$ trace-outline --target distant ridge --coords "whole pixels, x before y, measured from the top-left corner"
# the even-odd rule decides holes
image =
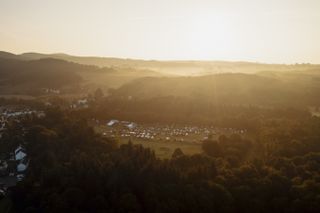
[[[267,64],[252,62],[244,62],[240,61],[236,62],[220,61],[203,61],[191,60],[163,61],[151,60],[129,59],[106,57],[80,56],[74,56],[62,53],[46,54],[31,52],[17,55],[2,51],[0,54],[0,58],[27,60],[36,60],[46,58],[52,58],[59,59],[80,64],[91,65],[102,67],[118,67],[127,68],[129,67],[139,69],[145,69],[164,73],[164,74],[187,75],[203,75],[219,73],[256,73],[266,71],[292,71],[316,69],[320,69],[320,65],[312,64],[294,64],[290,65],[282,64]]]
[[[2,51],[0,51],[0,58],[9,59],[20,59],[20,56],[18,55],[13,54],[8,52]]]

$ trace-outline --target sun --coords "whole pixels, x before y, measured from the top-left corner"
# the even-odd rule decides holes
[[[196,55],[202,59],[211,59],[217,56],[217,55],[224,56],[229,53],[229,54],[233,51],[234,37],[238,36],[232,32],[232,28],[230,20],[225,16],[219,16],[208,15],[202,16],[194,17],[190,22],[188,33],[188,40],[191,45],[191,50],[195,56]]]

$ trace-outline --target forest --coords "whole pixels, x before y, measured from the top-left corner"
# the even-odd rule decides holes
[[[219,136],[218,140],[214,140],[210,137],[202,143],[203,153],[191,156],[185,155],[180,149],[176,149],[170,160],[159,160],[153,151],[145,148],[129,140],[127,144],[119,145],[116,140],[104,137],[94,132],[80,112],[67,112],[53,108],[46,110],[46,119],[30,116],[19,123],[12,123],[3,139],[11,138],[10,144],[18,143],[17,135],[24,131],[28,132],[22,136],[31,159],[25,180],[19,183],[12,190],[10,198],[13,205],[13,212],[319,212],[320,175],[319,171],[320,161],[320,119],[307,114],[282,111],[283,117],[276,117],[269,113],[261,119],[259,128],[255,130],[255,137],[251,139],[244,138],[239,135]]]

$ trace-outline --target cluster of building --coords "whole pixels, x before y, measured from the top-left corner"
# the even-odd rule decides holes
[[[10,154],[5,156],[4,158],[3,155],[0,161],[0,192],[5,192],[7,188],[15,185],[17,181],[21,181],[24,177],[29,165],[29,161],[26,150],[22,145],[19,145],[12,153],[8,153]]]
[[[15,185],[17,181],[20,181],[24,178],[29,165],[29,160],[26,149],[22,142],[16,145],[13,144],[9,145],[1,144],[2,149],[0,151],[0,194],[2,194],[7,188]],[[0,139],[12,121],[19,123],[24,117],[30,115],[34,115],[38,117],[44,117],[45,113],[43,111],[31,110],[29,108],[21,106],[2,106],[0,109]]]
[[[24,175],[27,169],[29,164],[29,160],[27,156],[27,153],[25,149],[22,145],[19,145],[15,150],[13,156],[14,154],[14,159],[16,164],[16,168],[15,173],[18,181],[21,181],[24,177]]]
[[[7,107],[0,107],[0,139],[4,130],[5,131],[7,126],[9,122],[14,121],[18,121],[18,123],[20,119],[28,115],[35,115],[38,117],[44,117],[45,115],[46,114],[42,111],[31,110],[26,108],[20,109],[22,108],[18,108],[15,106],[11,106]]]
[[[240,134],[244,134],[247,130],[239,130],[231,128],[218,128],[211,126],[197,126],[175,125],[145,125],[139,125],[133,122],[125,121],[114,120],[110,120],[104,129],[103,135],[111,137],[137,138],[139,139],[152,140],[170,141],[193,142],[198,142],[208,138],[209,135],[226,134],[230,134],[235,133]]]
[[[70,108],[72,109],[83,108],[88,108],[89,106],[89,102],[87,98],[82,98],[84,99],[81,99],[74,101],[70,104]]]

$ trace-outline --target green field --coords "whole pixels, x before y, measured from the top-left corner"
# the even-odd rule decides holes
[[[167,141],[155,141],[147,140],[135,139],[131,139],[132,143],[135,144],[142,144],[144,147],[149,148],[155,151],[156,156],[162,159],[170,159],[173,153],[176,148],[180,148],[183,152],[184,154],[189,155],[197,154],[202,152],[201,148],[201,144],[189,143],[185,142]],[[120,144],[128,143],[128,139],[124,138],[120,138],[119,140]]]
[[[198,135],[197,137],[189,136],[188,139],[183,142],[179,141],[171,140],[152,140],[136,138],[131,138],[132,143],[135,144],[142,144],[144,147],[149,148],[155,151],[156,156],[162,159],[168,158],[167,159],[171,158],[171,156],[176,148],[180,148],[183,152],[184,154],[189,155],[197,154],[202,152],[200,143],[196,143],[193,141],[200,141]],[[116,136],[117,141],[121,144],[125,144],[129,142],[129,137],[122,137]],[[102,126],[95,126],[95,131],[102,134],[104,132],[109,128],[108,127]]]

